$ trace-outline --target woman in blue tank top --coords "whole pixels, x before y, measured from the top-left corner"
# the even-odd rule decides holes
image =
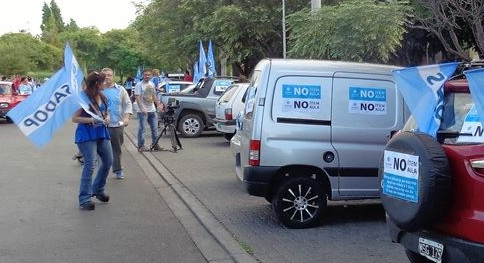
[[[75,135],[75,141],[84,159],[84,166],[81,175],[79,197],[80,210],[94,210],[95,206],[91,199],[94,195],[100,202],[108,202],[110,197],[104,193],[106,181],[113,159],[109,133],[106,125],[109,123],[109,116],[107,112],[107,99],[102,93],[105,76],[103,73],[92,72],[87,76],[86,83],[87,85],[84,91],[84,95],[89,99],[90,103],[89,114],[82,108],[77,111],[73,116],[72,121],[78,124]],[[94,181],[92,181],[92,176],[94,172],[96,156],[100,155],[101,163]]]

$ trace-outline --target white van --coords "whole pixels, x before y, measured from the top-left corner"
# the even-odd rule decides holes
[[[244,113],[241,117],[241,126],[231,142],[232,151],[234,155],[237,176],[244,184],[249,194],[264,197],[272,203],[275,212],[281,222],[288,227],[301,228],[312,226],[323,216],[327,200],[342,200],[375,198],[379,197],[378,167],[384,146],[394,132],[402,128],[409,114],[402,97],[396,89],[391,70],[398,68],[393,66],[358,63],[306,60],[263,59],[255,68],[249,86]]]

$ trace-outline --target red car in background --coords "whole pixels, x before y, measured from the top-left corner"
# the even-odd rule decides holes
[[[12,82],[4,81],[0,81],[0,118],[3,118],[7,120],[7,122],[11,123],[12,121],[6,115],[9,111],[26,98],[29,95],[19,95],[14,92],[12,86]]]
[[[411,116],[403,130],[393,137],[386,146],[385,152],[397,152],[402,159],[407,155],[415,157],[419,173],[418,191],[419,195],[419,202],[410,202],[391,197],[382,193],[382,201],[387,214],[387,222],[393,242],[399,243],[405,248],[407,256],[412,263],[442,262],[451,263],[484,263],[484,139],[483,128],[473,102],[466,79],[450,80],[444,84],[444,97],[443,111],[440,128],[435,139],[426,134],[415,132],[416,124]],[[380,170],[380,177],[384,171],[383,165],[397,166],[406,164],[391,161],[384,156]]]

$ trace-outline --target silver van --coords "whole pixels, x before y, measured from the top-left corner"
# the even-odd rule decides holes
[[[271,203],[278,218],[285,226],[293,228],[303,228],[312,226],[318,223],[325,211],[327,200],[345,200],[375,198],[379,197],[378,167],[384,146],[394,132],[402,128],[409,114],[402,97],[396,89],[391,72],[396,66],[356,63],[309,60],[264,59],[258,63],[251,78],[244,111],[239,129],[231,141],[231,148],[235,158],[236,176],[243,182],[248,193],[252,195],[264,197]]]

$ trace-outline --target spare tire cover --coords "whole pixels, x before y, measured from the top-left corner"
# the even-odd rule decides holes
[[[400,228],[412,231],[426,227],[442,218],[449,205],[451,193],[451,177],[448,160],[442,147],[436,140],[427,134],[405,131],[397,134],[387,143],[379,169],[380,187],[380,194],[384,208],[390,219]]]

